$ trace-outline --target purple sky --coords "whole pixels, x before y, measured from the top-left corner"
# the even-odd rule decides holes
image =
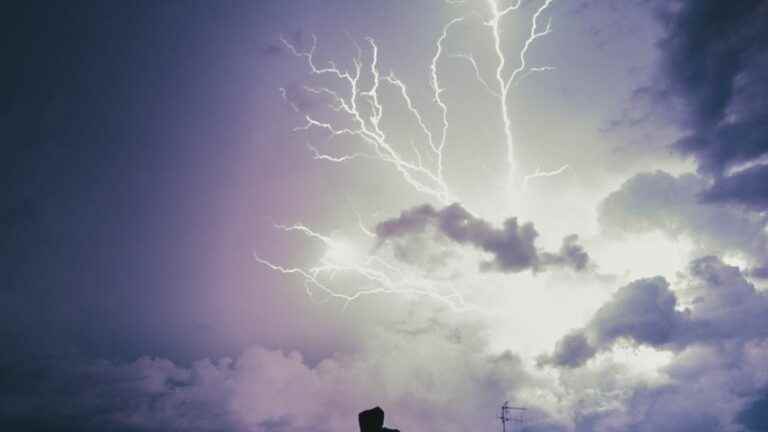
[[[15,2],[2,13],[2,145],[0,313],[0,427],[28,431],[335,431],[356,429],[356,413],[379,404],[387,412],[387,425],[404,430],[495,430],[498,407],[505,401],[528,407],[525,431],[768,431],[768,128],[768,27],[768,2],[751,0],[730,4],[714,0],[632,1],[621,4],[588,0],[352,1],[189,1],[151,2]]]

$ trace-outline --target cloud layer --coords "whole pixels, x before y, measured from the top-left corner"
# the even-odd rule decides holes
[[[685,115],[684,128],[688,134],[676,143],[676,149],[697,159],[699,171],[714,178],[716,184],[703,196],[710,201],[739,203],[761,210],[768,209],[768,192],[761,185],[768,174],[768,166],[765,159],[768,149],[768,82],[764,78],[768,63],[768,29],[764,24],[768,18],[768,5],[762,0],[749,0],[731,3],[714,0],[665,2],[663,6],[666,10],[661,15],[668,34],[658,43],[662,54],[661,76],[656,86],[663,103],[677,101]],[[742,171],[746,163],[750,167]]]
[[[509,352],[488,354],[483,327],[467,322],[449,324],[432,317],[426,322],[408,321],[387,329],[371,330],[371,342],[354,354],[338,354],[311,365],[298,353],[253,346],[234,359],[202,360],[186,365],[159,358],[143,357],[131,362],[118,363],[103,361],[68,359],[14,366],[3,373],[4,390],[0,395],[0,416],[4,425],[27,430],[38,430],[193,431],[334,431],[355,429],[358,412],[376,405],[385,406],[389,424],[402,430],[417,430],[421,425],[430,424],[441,430],[460,431],[479,425],[493,426],[497,400],[514,399],[521,391],[542,385],[526,371],[520,358]],[[563,430],[557,422],[538,412],[532,430]]]
[[[515,273],[529,270],[540,271],[549,266],[565,267],[580,271],[587,269],[589,262],[589,255],[578,242],[578,236],[574,234],[564,238],[561,249],[557,253],[540,252],[534,243],[539,234],[531,222],[520,224],[515,217],[506,219],[501,228],[496,228],[490,223],[472,214],[459,204],[453,204],[439,210],[429,205],[423,205],[403,211],[399,217],[383,221],[376,226],[375,231],[381,242],[406,238],[421,235],[432,229],[438,234],[460,245],[467,245],[491,254],[492,259],[480,263],[480,270]]]
[[[701,194],[712,192],[707,190],[708,181],[697,174],[672,175],[663,171],[637,174],[624,182],[621,187],[602,200],[598,208],[598,216],[601,227],[610,232],[633,234],[659,231],[672,238],[684,236],[693,241],[701,254],[735,254],[759,269],[768,262],[768,235],[765,230],[766,219],[763,215],[743,211],[734,207],[705,202],[700,199]]]
[[[686,301],[686,307],[681,306],[677,294],[671,290],[668,282],[662,277],[647,278],[634,281],[616,291],[610,301],[604,304],[592,317],[586,326],[567,335],[558,342],[552,355],[543,357],[541,363],[564,367],[580,367],[599,352],[609,350],[619,341],[626,341],[632,344],[677,351],[694,344],[735,343],[742,345],[750,341],[764,339],[768,334],[768,296],[758,291],[744,276],[738,268],[726,264],[716,257],[709,256],[691,261],[681,294]]]
[[[725,264],[716,257],[705,257],[692,261],[677,290],[672,291],[667,281],[660,277],[640,279],[620,288],[592,317],[585,327],[574,330],[560,339],[551,354],[539,357],[539,364],[558,367],[562,385],[584,395],[591,404],[576,425],[576,430],[593,431],[755,431],[764,431],[766,418],[761,411],[768,391],[768,374],[765,369],[768,356],[768,295],[755,289],[738,268]],[[632,381],[606,356],[597,355],[626,346],[670,352],[671,360],[657,370],[658,378]],[[579,383],[592,386],[593,393],[589,394]]]

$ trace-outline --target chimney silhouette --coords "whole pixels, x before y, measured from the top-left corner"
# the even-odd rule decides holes
[[[380,407],[376,406],[374,408],[360,412],[358,418],[359,420],[360,432],[401,432],[398,430],[384,427],[384,412]]]

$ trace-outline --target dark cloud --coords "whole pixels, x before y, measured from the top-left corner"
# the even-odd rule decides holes
[[[376,233],[379,238],[386,239],[396,237],[400,237],[425,231],[426,229],[439,214],[431,205],[426,204],[421,206],[416,207],[402,211],[399,217],[381,222],[376,227]]]
[[[768,336],[768,296],[756,290],[737,267],[729,266],[716,257],[710,256],[694,260],[690,263],[686,279],[686,286],[677,293],[670,290],[668,282],[662,277],[639,279],[617,290],[613,297],[596,312],[584,328],[576,330],[562,338],[556,345],[552,355],[540,357],[540,364],[550,364],[562,367],[579,367],[600,351],[608,350],[619,340],[629,341],[633,344],[678,351],[692,344],[735,342],[741,344]],[[688,307],[681,309],[678,304],[678,297],[684,299]]]
[[[758,210],[763,210],[768,209],[768,170],[768,166],[762,165],[749,168],[734,175],[723,178],[716,182],[713,187],[703,193],[702,197],[705,201],[714,202],[739,203]]]
[[[749,431],[756,432],[761,432],[768,431],[768,394],[757,399],[741,412],[738,418],[739,422]]]
[[[479,263],[482,271],[520,272],[526,270],[539,271],[548,266],[568,267],[578,271],[586,269],[589,263],[589,255],[577,242],[579,238],[575,235],[566,236],[558,253],[540,253],[534,243],[539,234],[531,222],[520,224],[515,217],[506,219],[500,229],[472,214],[457,203],[438,210],[427,204],[403,211],[400,216],[382,222],[377,225],[375,230],[380,242],[422,235],[431,229],[455,243],[472,246],[492,255],[493,259]]]
[[[554,353],[548,357],[542,357],[540,363],[566,367],[577,367],[582,365],[601,350],[609,349],[618,339],[626,339],[638,344],[645,344],[653,346],[663,346],[671,341],[673,335],[685,321],[685,314],[676,310],[677,300],[674,294],[670,291],[667,281],[661,277],[637,280],[621,288],[613,295],[612,299],[598,310],[584,329],[576,330],[562,338],[556,345]]]
[[[545,252],[541,254],[541,260],[546,265],[552,265],[568,267],[581,271],[586,269],[589,263],[589,256],[583,247],[578,242],[578,234],[572,234],[565,237],[558,253],[554,254]]]
[[[763,210],[768,209],[768,189],[759,187],[762,183],[751,183],[764,177],[765,165],[760,165],[751,172],[731,173],[743,163],[757,162],[768,153],[768,85],[764,74],[768,66],[768,3],[762,0],[748,0],[736,2],[724,2],[716,0],[688,0],[664,3],[665,11],[660,14],[668,32],[659,44],[662,55],[661,79],[655,86],[664,105],[676,100],[687,115],[683,125],[688,134],[676,143],[677,150],[696,158],[701,172],[715,178],[715,185],[708,199],[743,203]],[[735,185],[745,186],[749,193],[742,193]]]
[[[597,353],[597,349],[588,340],[583,331],[579,330],[575,330],[561,338],[557,343],[554,351],[551,356],[544,356],[540,357],[538,363],[540,366],[548,364],[552,364],[565,367],[576,367],[582,365]]]
[[[750,277],[761,279],[768,279],[768,265],[764,266],[763,266],[750,269],[749,274]]]
[[[592,320],[591,331],[595,333],[597,344],[603,346],[611,344],[619,338],[627,338],[639,344],[646,344],[656,346],[661,346],[668,343],[685,318],[683,314],[676,310],[677,300],[674,294],[669,290],[669,286],[665,279],[660,277],[654,277],[635,281],[619,289],[614,295],[612,301],[604,305],[597,311]]]
[[[32,430],[97,431],[101,430],[132,431],[190,430],[201,431],[235,430],[237,423],[226,407],[231,398],[224,376],[231,374],[232,364],[226,361],[215,364],[205,361],[196,363],[193,367],[183,368],[167,360],[144,357],[130,363],[116,364],[101,360],[89,360],[66,358],[21,364],[6,368],[2,373],[3,390],[0,394],[0,425],[18,430]]]

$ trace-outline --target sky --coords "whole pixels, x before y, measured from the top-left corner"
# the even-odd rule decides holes
[[[0,423],[3,429],[33,431],[199,431],[312,432],[356,430],[358,412],[379,405],[386,411],[386,425],[405,431],[499,430],[498,411],[504,401],[527,410],[516,430],[564,432],[768,431],[768,26],[768,2],[700,0],[364,0],[48,2],[8,2],[1,15],[0,124]]]

